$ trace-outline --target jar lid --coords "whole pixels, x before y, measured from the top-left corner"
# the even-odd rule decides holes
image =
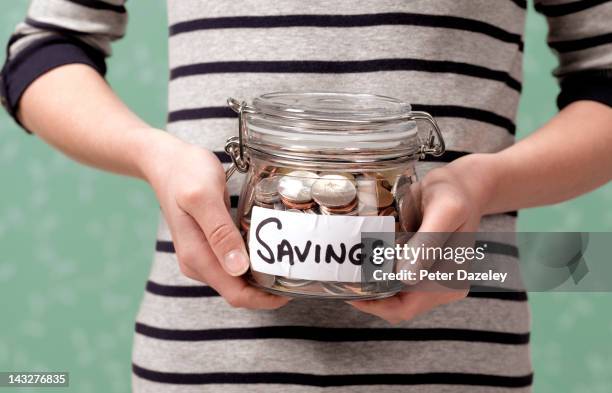
[[[279,92],[262,95],[256,98],[246,115],[246,144],[250,149],[267,154],[279,154],[291,159],[358,162],[384,160],[404,157],[412,159],[419,151],[421,145],[418,139],[416,122],[410,117],[411,111],[410,105],[394,98],[368,94],[333,92]]]
[[[411,110],[410,105],[394,98],[379,95],[329,92],[278,92],[262,95],[254,100],[253,106],[258,112],[281,117],[307,119],[316,121],[347,122],[351,123],[360,122],[373,122],[397,120],[406,116]]]

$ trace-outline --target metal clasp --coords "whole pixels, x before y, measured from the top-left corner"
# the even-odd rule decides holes
[[[419,149],[419,158],[424,159],[427,155],[431,155],[435,157],[441,156],[446,151],[445,143],[440,129],[434,118],[428,112],[414,111],[410,113],[409,119],[416,121],[422,120],[427,122],[431,127],[427,136]]]
[[[236,99],[229,97],[227,101],[228,106],[239,115],[239,125],[238,136],[234,136],[227,139],[224,150],[232,158],[232,164],[225,170],[226,182],[234,174],[236,170],[242,173],[248,172],[249,164],[249,159],[245,152],[244,142],[246,138],[247,127],[246,126],[246,114],[255,112],[256,111],[245,102],[240,102]]]

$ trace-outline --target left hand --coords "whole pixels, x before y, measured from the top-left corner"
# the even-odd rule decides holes
[[[483,214],[491,185],[490,177],[487,171],[486,161],[490,155],[473,154],[457,160],[447,166],[430,171],[420,182],[410,187],[414,202],[422,214],[421,224],[418,230],[421,233],[477,232]],[[375,315],[393,324],[408,320],[426,312],[437,306],[463,299],[469,290],[454,290],[446,289],[439,292],[425,291],[420,292],[413,288],[409,291],[399,293],[389,298],[377,300],[354,301],[349,303],[361,311]]]

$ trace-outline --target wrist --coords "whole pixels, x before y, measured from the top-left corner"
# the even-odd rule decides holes
[[[176,157],[176,153],[180,148],[184,148],[187,144],[179,139],[163,130],[150,128],[139,130],[140,134],[135,153],[135,165],[138,170],[140,178],[153,185],[159,179],[165,177],[168,171],[170,170],[169,165],[172,161],[172,157]]]
[[[496,190],[501,176],[501,173],[495,153],[474,153],[456,160],[449,164],[447,168],[453,172],[457,179],[461,179],[471,199],[478,208],[481,215],[492,213],[492,207],[495,203]]]

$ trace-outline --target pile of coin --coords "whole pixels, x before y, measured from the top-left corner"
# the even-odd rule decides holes
[[[349,174],[344,175],[338,174],[322,175],[312,186],[312,193],[314,201],[318,204],[321,214],[330,215],[357,215],[357,191],[353,176]]]
[[[385,176],[379,173],[366,173],[355,175],[348,173],[316,172],[304,170],[285,170],[274,166],[265,169],[252,179],[252,187],[243,210],[243,215],[240,220],[240,227],[248,245],[248,234],[250,226],[250,215],[252,206],[298,213],[330,215],[369,216],[394,216],[396,221],[396,230],[399,231],[398,214],[394,195],[397,182],[393,186]],[[360,283],[323,282],[292,279],[251,271],[252,278],[261,286],[278,290],[316,295],[327,292],[331,297],[352,294],[362,296],[365,290]]]
[[[373,215],[396,216],[395,201],[391,185],[388,180],[378,174],[367,174],[356,177],[349,173],[323,173],[319,174],[310,171],[296,170],[284,174],[272,171],[269,176],[257,179],[254,187],[253,200],[249,203],[260,207],[279,210],[293,210],[302,212],[329,215]],[[250,208],[244,210],[246,215],[250,214]]]
[[[312,196],[312,186],[319,179],[319,175],[313,172],[305,171],[293,171],[279,178],[278,183],[278,192],[282,202],[288,209],[303,210],[307,210],[312,209],[315,205]]]

